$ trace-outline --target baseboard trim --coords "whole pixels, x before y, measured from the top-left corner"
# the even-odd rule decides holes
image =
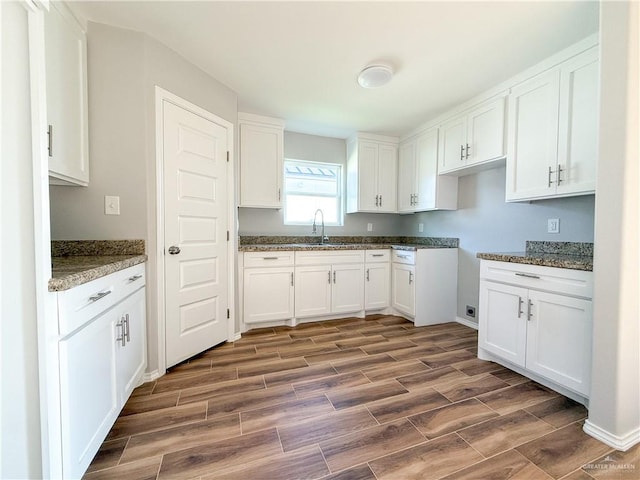
[[[455,321],[471,328],[478,330],[478,324],[469,320],[465,319],[461,317],[457,316],[455,319]]]
[[[231,340],[229,341],[234,342],[235,342],[241,339],[241,332],[236,332],[233,336]]]
[[[159,371],[159,370],[156,369],[150,372],[145,372],[142,376],[141,381],[142,379],[142,383],[145,383],[156,380],[162,376]]]
[[[582,429],[589,435],[617,450],[626,451],[640,442],[640,427],[638,427],[627,434],[623,436],[615,435],[594,424],[587,419]]]

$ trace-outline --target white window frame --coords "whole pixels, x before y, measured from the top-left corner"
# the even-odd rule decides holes
[[[325,221],[325,226],[344,226],[344,165],[337,163],[319,162],[289,158],[285,158],[283,172],[283,221],[284,225],[311,225],[313,220],[297,222],[287,221],[287,200],[288,196],[287,187],[287,171],[286,166],[287,162],[292,162],[318,168],[336,168],[338,173],[337,177],[337,191],[335,195],[322,194],[310,195],[308,196],[335,198],[337,199],[337,210],[336,214],[338,222],[331,222]]]

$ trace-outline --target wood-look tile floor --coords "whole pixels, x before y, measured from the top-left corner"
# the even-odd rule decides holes
[[[233,479],[260,480],[305,479],[360,480],[377,479],[550,479],[637,478],[640,471],[640,447],[618,453],[581,431],[587,412],[582,406],[499,365],[476,359],[477,331],[456,323],[419,327],[397,316],[370,316],[365,319],[349,318],[290,327],[266,328],[246,332],[238,342],[218,346],[172,369],[168,374],[135,390],[89,468],[86,479]]]

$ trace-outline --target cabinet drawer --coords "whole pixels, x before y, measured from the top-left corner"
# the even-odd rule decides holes
[[[400,263],[404,264],[415,265],[415,257],[416,253],[415,251],[397,250],[393,250],[392,257],[392,261],[395,263]]]
[[[539,290],[585,298],[592,298],[593,290],[593,273],[586,271],[504,262],[481,260],[480,278],[484,279]]]
[[[389,262],[391,257],[391,251],[388,249],[381,249],[377,250],[369,250],[365,251],[365,259],[366,263],[370,263]]]
[[[107,310],[124,298],[145,285],[145,264],[139,264],[67,290],[57,293],[58,304],[59,334],[63,336],[77,329],[101,313]]]
[[[317,265],[357,263],[364,263],[364,250],[342,250],[340,251],[299,251],[295,253],[295,262],[296,266],[303,265]]]
[[[244,253],[244,267],[256,267],[279,266],[290,266],[294,264],[294,251],[267,251],[265,252],[248,252]]]

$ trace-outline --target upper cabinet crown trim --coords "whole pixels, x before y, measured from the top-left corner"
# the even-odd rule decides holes
[[[243,123],[262,124],[272,126],[285,127],[285,121],[281,119],[277,118],[264,116],[255,114],[242,112],[238,112],[238,123]]]
[[[398,145],[399,141],[399,137],[388,136],[376,134],[359,132],[347,139],[347,143],[349,144],[359,140],[362,141],[371,141],[379,143],[386,143],[394,145]]]

